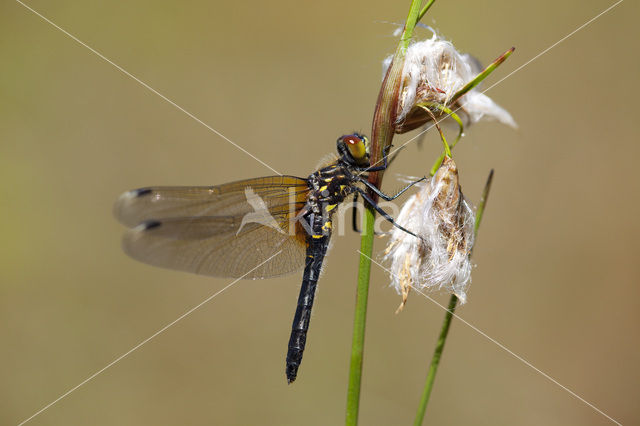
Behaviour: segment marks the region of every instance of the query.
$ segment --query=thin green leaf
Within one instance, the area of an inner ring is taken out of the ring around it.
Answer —
[[[472,80],[468,83],[461,89],[455,93],[449,102],[449,104],[455,103],[458,99],[478,85],[482,81],[490,74],[511,55],[514,51],[516,47],[512,47],[495,60],[488,66],[479,74]]]

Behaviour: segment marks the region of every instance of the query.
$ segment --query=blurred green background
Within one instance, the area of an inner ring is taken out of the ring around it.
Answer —
[[[272,172],[14,1],[0,5],[0,343],[0,424],[18,424],[230,282],[149,267],[125,257],[119,246],[123,228],[111,215],[112,204],[122,191],[146,185],[210,185]],[[473,126],[455,154],[466,196],[476,203],[490,167],[497,169],[493,189],[474,255],[476,265],[468,303],[457,314],[623,424],[639,424],[640,299],[638,137],[638,3],[626,1],[487,92],[512,113],[520,127],[517,132],[492,122]],[[336,136],[356,130],[368,133],[381,76],[381,60],[395,49],[394,24],[405,19],[410,1],[338,2],[142,1],[94,2],[30,0],[29,5],[279,171],[306,177],[322,156],[333,151]],[[343,424],[358,256],[359,238],[351,233],[335,239],[319,287],[307,349],[298,381],[288,387],[284,375],[284,357],[301,274],[264,281],[241,281],[30,421],[35,425],[249,425]],[[425,423],[432,425],[607,425],[610,421],[459,321],[454,320]],[[414,292],[402,314],[393,314],[400,299],[389,287],[386,272],[373,266],[361,405],[361,425],[411,424],[443,315],[443,310]],[[513,44],[517,52],[484,83],[487,88],[611,5],[613,1],[463,2],[439,0],[424,21],[486,64]],[[441,147],[431,133],[422,149],[411,143],[388,173],[383,187],[389,192],[399,187],[394,174],[424,175]],[[379,239],[374,250],[380,255],[385,243]]]

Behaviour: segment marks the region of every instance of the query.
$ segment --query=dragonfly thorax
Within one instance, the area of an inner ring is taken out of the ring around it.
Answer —
[[[300,223],[312,240],[319,244],[321,239],[325,238],[324,243],[317,247],[325,247],[321,245],[327,243],[332,231],[332,218],[337,206],[349,195],[356,190],[356,180],[351,168],[338,160],[331,164],[315,172],[308,177],[307,182],[309,189],[306,205]]]
[[[317,214],[325,212],[333,214],[333,209],[347,197],[355,191],[354,187],[356,183],[353,170],[349,166],[337,161],[311,174],[308,179],[310,189],[308,200],[310,210]]]

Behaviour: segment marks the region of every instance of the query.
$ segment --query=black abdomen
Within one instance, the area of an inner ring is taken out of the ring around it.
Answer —
[[[298,369],[301,363],[306,342],[307,335],[317,282],[319,277],[323,260],[326,254],[330,236],[330,233],[323,234],[322,225],[323,227],[322,218],[311,214],[313,224],[311,227],[315,236],[308,236],[307,258],[302,283],[292,327],[288,348],[286,363],[286,374],[288,383],[293,382],[296,378]]]

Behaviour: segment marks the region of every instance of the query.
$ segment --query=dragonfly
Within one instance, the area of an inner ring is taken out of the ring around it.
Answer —
[[[296,379],[305,348],[316,287],[332,233],[332,218],[337,206],[351,195],[360,196],[393,225],[414,236],[377,205],[367,192],[367,188],[385,200],[393,200],[423,178],[411,183],[392,196],[386,195],[367,180],[367,173],[387,169],[388,163],[385,154],[381,165],[370,166],[369,138],[356,132],[337,138],[337,157],[305,178],[286,175],[253,178],[215,186],[161,186],[140,188],[123,193],[116,202],[114,212],[117,219],[129,228],[123,238],[123,250],[130,257],[150,265],[215,277],[258,279],[277,277],[305,268],[289,339],[285,370],[288,384]]]

